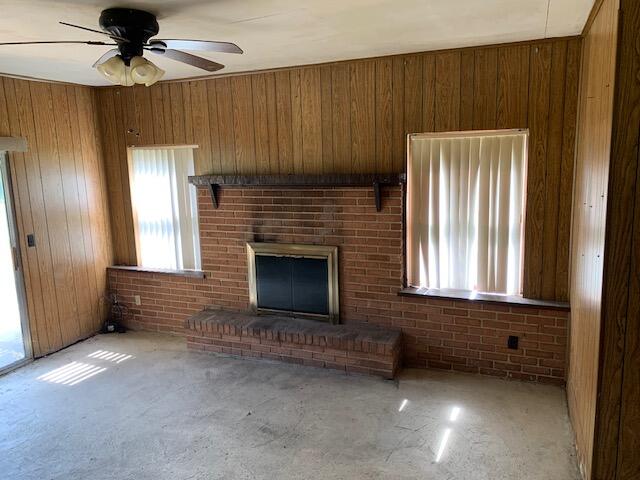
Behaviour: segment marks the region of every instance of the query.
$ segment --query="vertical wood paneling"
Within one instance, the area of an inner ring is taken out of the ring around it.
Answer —
[[[496,128],[497,86],[497,49],[493,48],[479,49],[475,54],[474,65],[474,89],[473,97],[474,101],[473,120],[473,129],[478,130],[488,130]]]
[[[164,130],[165,142],[168,144],[175,144],[174,131],[174,127],[175,123],[173,119],[173,115],[179,116],[181,112],[177,109],[174,113],[172,110],[171,91],[171,85],[167,83],[164,83],[159,85],[162,97],[162,108],[163,106],[162,114],[164,118]]]
[[[466,50],[461,53],[460,78],[460,130],[472,130],[474,126],[474,119],[475,87],[474,78],[476,69],[475,64],[476,53],[472,50]],[[484,65],[479,69],[484,70]],[[484,83],[481,87],[486,87]]]
[[[571,39],[568,44],[566,74],[565,79],[564,122],[562,144],[562,157],[560,175],[557,227],[558,228],[557,241],[558,248],[555,284],[555,298],[562,299],[569,299],[569,282],[565,279],[569,278],[569,265],[571,241],[571,209],[563,207],[572,203],[574,163],[575,153],[577,120],[578,78],[579,78],[581,45],[579,39]]]
[[[70,322],[68,338],[80,338],[80,332],[89,330],[91,316],[87,272],[82,268],[84,264],[84,239],[77,184],[75,155],[81,156],[81,148],[77,148],[73,143],[71,127],[71,118],[66,87],[62,85],[51,85],[52,101],[52,111],[56,111],[55,120],[55,132],[59,156],[59,165],[62,189],[62,200],[64,205],[65,221],[67,227],[66,238],[62,238],[69,251],[68,264],[70,268],[69,292],[72,302],[76,307],[71,318],[75,318],[76,322]]]
[[[251,77],[247,76],[231,77],[231,93],[233,100],[233,123],[236,171],[251,174],[256,173],[253,106],[252,101],[252,86]]]
[[[80,263],[80,279],[76,282],[88,297],[86,307],[87,311],[81,331],[89,331],[96,326],[96,322],[100,317],[100,308],[93,299],[99,298],[102,293],[99,288],[95,270],[96,266],[102,257],[102,252],[97,252],[94,248],[98,243],[94,244],[91,228],[90,207],[85,178],[92,174],[85,175],[85,157],[90,155],[86,150],[88,141],[82,142],[91,123],[81,125],[80,115],[78,109],[78,101],[75,87],[65,86],[69,112],[70,126],[72,134],[75,176],[73,180],[76,184],[78,201],[78,220],[68,219],[69,224],[77,224],[70,238],[75,240],[78,246],[72,249],[72,255],[79,255]],[[95,152],[96,137],[92,134],[91,143]],[[108,234],[108,229],[100,232],[101,238]],[[83,292],[77,292],[78,295],[83,295]],[[79,132],[73,136],[73,132]]]
[[[218,127],[218,136],[220,148],[220,173],[229,174],[236,173],[236,156],[233,107],[233,99],[232,95],[231,82],[229,78],[224,78],[214,81],[216,90]]]
[[[93,255],[93,263],[98,295],[102,293],[107,285],[106,274],[106,267],[113,264],[112,236],[109,221],[109,217],[106,213],[110,207],[109,197],[107,189],[107,179],[103,149],[99,140],[102,138],[96,96],[92,90],[75,88],[75,93],[78,116],[78,123],[83,127],[78,129],[82,147],[83,171],[82,181],[87,192],[86,209],[88,217]],[[106,313],[106,306],[99,301],[94,308],[98,312],[98,316],[94,319],[94,328],[99,328]]]
[[[270,158],[269,173],[280,173],[280,159],[278,127],[278,114],[275,76],[273,72],[265,74],[267,110],[269,143],[270,153]]]
[[[162,85],[157,84],[150,88],[151,96],[151,104],[153,120],[153,134],[154,144],[165,144],[169,143],[165,133],[164,108],[164,104],[162,92]],[[108,100],[105,96],[100,95],[99,97],[101,106]],[[105,128],[109,122],[105,122]]]
[[[279,153],[279,172],[293,173],[294,169],[293,152],[291,99],[291,83],[289,71],[277,71],[275,75],[276,103],[277,115],[277,130]]]
[[[300,73],[300,69],[294,69],[290,71],[290,81],[291,95],[290,99],[291,105],[291,127],[292,149],[293,173],[299,174],[304,173],[303,150],[302,118],[301,84]]]
[[[434,132],[435,110],[435,55],[423,55],[423,80],[422,91],[423,106],[422,111],[423,115],[422,124],[422,132]]]
[[[453,131],[459,129],[460,102],[460,80],[461,52],[453,52],[443,53],[436,55],[436,79],[435,83],[436,93],[436,102],[434,128],[435,131]]]
[[[523,290],[525,295],[532,298],[541,298],[542,286],[544,213],[545,209],[545,189],[550,85],[552,45],[547,43],[536,46],[531,49],[530,66],[529,117],[530,134],[527,179],[527,196],[525,238],[526,246],[524,263],[526,267],[524,274]]]
[[[195,174],[218,171],[220,169],[218,156],[219,150],[217,143],[217,124],[214,124],[216,128],[212,128],[209,121],[209,103],[207,86],[207,82],[189,82],[192,118],[193,142],[200,145],[195,155]],[[212,135],[215,136],[215,148],[211,139]]]
[[[595,435],[598,395],[597,390],[603,307],[603,292],[611,285],[627,284],[629,278],[619,271],[604,284],[603,279],[606,211],[608,194],[617,195],[623,184],[606,191],[611,159],[611,132],[613,121],[613,79],[616,60],[618,0],[606,0],[583,42],[580,91],[578,106],[577,141],[575,153],[575,179],[574,183],[571,261],[571,324],[569,344],[569,364],[567,394],[570,417],[575,434],[578,457],[586,480],[617,478],[613,469],[596,474],[592,469],[595,437],[602,437],[607,450],[600,453],[615,467],[615,447],[608,443],[607,433],[618,428],[619,419],[606,416],[603,420],[604,430]],[[565,127],[575,119],[575,110],[570,103],[576,94],[570,79],[574,75],[573,66],[578,63],[578,47],[571,40],[567,47],[567,68],[565,86]],[[618,313],[625,307],[622,298],[608,298],[616,304],[607,314],[605,322],[615,330],[620,325]],[[573,171],[566,156],[574,151],[566,146],[563,139],[561,171]],[[605,383],[615,382],[615,376],[608,373]],[[557,220],[566,221],[562,207]],[[629,268],[628,259],[617,268]],[[566,141],[571,142],[572,131],[567,129],[569,137]],[[630,175],[622,184],[632,181]],[[620,399],[616,398],[615,402],[619,408]],[[559,225],[558,242],[562,231]],[[561,267],[559,263],[556,274]]]
[[[155,143],[154,136],[154,120],[151,95],[151,89],[141,86],[135,86],[132,90],[134,98],[134,108],[136,123],[138,130],[139,136],[137,140],[140,145],[149,145]]]
[[[97,196],[107,199],[103,181],[96,182],[89,191],[86,183],[96,178],[102,179],[104,162],[98,149],[99,138],[91,88],[59,85],[0,78],[0,135],[25,136],[29,147],[28,153],[9,153],[19,243],[27,297],[27,305],[34,355],[39,356],[52,352],[94,333],[102,323],[100,300],[106,289],[105,267],[112,262],[110,243],[104,249],[102,243],[111,242],[107,204],[94,205],[88,197]],[[92,228],[101,224],[101,241],[93,242]],[[30,233],[35,233],[36,247],[27,247],[25,236]],[[85,148],[86,135],[90,135],[91,149]],[[102,281],[98,282],[97,269],[102,269]],[[83,112],[92,112],[88,118]]]
[[[70,255],[68,227],[65,216],[66,210],[60,167],[58,146],[54,121],[53,104],[50,84],[34,82],[29,84],[31,93],[35,135],[39,150],[49,153],[45,155],[39,155],[40,179],[42,186],[44,213],[47,225],[51,224],[57,226],[48,232],[54,292],[56,292],[56,306],[58,313],[61,340],[64,345],[65,339],[76,338],[76,325],[72,322],[65,321],[66,318],[77,318],[77,310],[73,295],[73,284],[71,254]]]
[[[197,173],[328,173],[405,171],[407,133],[502,128],[530,128],[529,191],[526,224],[525,295],[567,300],[568,260],[566,212],[570,211],[571,153],[574,137],[575,112],[579,40],[571,40],[573,56],[569,55],[567,39],[490,47],[483,47],[353,61],[189,82],[190,93],[178,95],[180,83],[165,83],[151,87],[146,97],[134,89],[135,116],[131,117],[121,106],[108,106],[110,88],[100,89],[99,98],[110,125],[105,125],[106,149],[122,150],[127,142],[126,130],[139,127],[142,141],[152,123],[156,145],[178,138],[192,139],[201,147],[196,155]],[[123,218],[113,221],[117,258],[131,259],[133,239],[120,232]],[[112,186],[112,196],[127,195],[126,201],[116,198],[113,203],[121,213],[112,215],[127,217],[128,190]],[[106,157],[122,163],[127,158],[114,152]],[[155,118],[151,121],[140,116],[149,111]],[[548,209],[547,200],[556,202]]]
[[[194,144],[194,128],[193,124],[194,118],[194,112],[192,111],[191,94],[191,82],[183,82],[181,85],[181,93],[184,112],[184,144]],[[198,153],[196,152],[194,161],[198,162]]]
[[[529,45],[515,45],[517,46],[502,47],[498,49],[497,114],[496,128],[525,128],[528,124],[529,76],[529,67],[530,49]],[[576,73],[573,79],[575,88],[577,88],[577,65],[572,65],[572,71]],[[572,105],[576,105],[576,99],[572,98]],[[575,43],[579,46],[579,41]]]
[[[350,93],[349,66],[346,64],[339,64],[332,67],[332,109],[333,129],[332,133],[333,141],[334,163],[334,169],[339,173],[345,173],[350,171],[351,165],[351,104]]]
[[[182,95],[182,83],[173,83],[168,85],[169,103],[169,117],[171,121],[172,128],[171,129],[173,135],[172,138],[171,143],[178,144],[182,144],[186,143],[185,124],[186,120],[185,113],[185,104]],[[123,107],[128,111],[132,110],[125,105]],[[131,89],[122,89],[127,91],[131,91]]]
[[[320,67],[321,83],[321,127],[322,161],[323,171],[334,171],[333,142],[332,113],[332,73],[330,64]]]
[[[323,172],[322,117],[322,95],[321,72],[319,67],[304,68],[300,72],[302,135],[302,155],[304,166],[304,173],[317,174]]]
[[[375,155],[376,161],[375,172],[393,172],[393,159],[392,155],[393,137],[393,61],[387,58],[376,61],[375,67],[376,71],[375,85],[376,91],[375,95],[376,143]]]
[[[600,118],[613,117],[609,149],[604,152],[610,154],[608,182],[606,196],[607,211],[600,320],[599,368],[595,395],[596,405],[593,452],[592,479],[613,478],[617,480],[631,480],[640,477],[640,458],[637,453],[640,446],[640,410],[638,403],[640,392],[640,341],[640,282],[638,275],[640,268],[640,156],[638,148],[640,141],[640,56],[637,33],[640,29],[640,5],[636,0],[604,1],[589,33],[601,47],[591,46],[596,67],[609,65],[617,52],[615,69],[601,68],[594,75],[605,84],[607,93],[613,92],[613,104],[611,110],[608,103],[600,102]],[[593,147],[598,153],[607,146],[605,142],[594,142]],[[597,126],[604,130],[609,124],[600,121]],[[602,56],[598,58],[599,49]]]
[[[640,53],[637,47],[637,33],[640,29],[640,5],[636,2],[622,0],[623,22],[618,71],[619,79],[616,103],[615,122],[619,130],[613,132],[614,155],[623,160],[623,165],[629,162],[632,168],[635,163],[636,173],[634,199],[634,215],[632,227],[633,234],[628,249],[631,259],[629,266],[631,273],[628,288],[627,321],[623,331],[617,331],[624,334],[624,352],[616,352],[621,355],[623,367],[620,392],[620,429],[617,448],[617,471],[619,480],[630,480],[640,477],[640,457],[636,454],[640,449],[640,406],[638,400],[640,396],[640,353],[640,280],[637,274],[640,270],[640,179],[640,153],[637,148],[640,141],[640,80],[638,73],[640,66]],[[627,218],[625,205],[610,204],[610,211],[614,209],[619,217]],[[617,232],[611,231],[605,244],[610,245],[615,242]],[[607,387],[616,391],[617,385],[603,383],[605,387],[599,389],[608,397]],[[622,337],[614,337],[607,342],[608,345],[620,345]],[[603,376],[607,375],[609,365],[614,362],[604,363]],[[601,424],[606,423],[611,417],[607,416],[599,420]],[[607,445],[599,442],[598,447],[603,450]],[[607,438],[596,437],[603,443]],[[600,412],[612,413],[601,408]],[[625,168],[617,173],[626,173]],[[617,271],[610,274],[617,275]],[[613,164],[612,169],[618,166]]]
[[[221,131],[218,109],[218,99],[217,82],[213,80],[208,80],[204,82],[206,86],[206,98],[208,102],[209,140],[211,143],[211,161],[213,168],[212,172],[223,173],[223,157],[220,137]]]
[[[43,351],[52,351],[61,348],[63,341],[60,326],[57,306],[56,291],[49,239],[49,232],[47,227],[39,159],[40,149],[37,142],[31,106],[32,102],[29,83],[25,82],[14,81],[18,117],[22,136],[31,139],[32,148],[24,154],[25,177],[29,194],[29,200],[32,221],[31,230],[35,234],[37,245],[43,246],[36,251],[37,264],[31,275],[39,280],[39,285],[34,282],[34,294],[41,294],[43,306],[43,314],[39,322],[32,322],[40,332],[40,346]],[[24,251],[26,247],[24,241],[21,246]]]
[[[131,129],[126,126],[126,122],[129,115],[124,113],[130,108],[126,101],[124,103],[122,93],[123,89],[119,88],[114,91],[114,105],[115,123],[116,131],[120,133],[115,142],[115,154],[118,159],[120,188],[124,195],[130,196],[130,188],[128,170],[128,159],[126,149],[128,145],[132,144],[130,130],[136,130],[135,124]],[[122,215],[125,226],[123,240],[126,242],[127,250],[122,252],[123,256],[122,262],[127,265],[135,265],[137,260],[135,249],[135,244],[133,226],[132,207],[130,201],[124,201],[121,205],[123,209]],[[165,105],[169,103],[168,99],[162,103]]]
[[[404,108],[405,104],[404,61],[402,57],[393,57],[392,86],[392,100],[393,104],[392,121],[393,161],[393,170],[400,172],[406,170],[406,146],[407,140],[404,131]]]
[[[362,62],[356,62],[351,65],[350,76],[351,118],[352,173],[365,173],[371,164],[375,165],[374,153],[375,149],[375,103],[375,64],[372,60]]]
[[[420,133],[422,130],[423,110],[423,75],[422,56],[416,55],[405,57],[405,66],[404,70],[405,86],[406,91],[414,92],[410,96],[405,95],[404,118],[404,136],[413,133]]]
[[[566,244],[558,246],[558,222],[560,190],[560,177],[562,165],[562,138],[563,134],[566,62],[566,42],[553,43],[552,52],[548,122],[545,189],[545,213],[543,223],[543,253],[541,297],[554,300],[556,292],[556,268],[559,248],[565,248]]]
[[[271,170],[270,151],[269,136],[269,124],[267,95],[266,78],[264,74],[259,75],[255,75],[251,78],[252,84],[253,117],[256,165],[256,173],[269,173]]]
[[[126,145],[137,145],[138,143],[135,133],[138,129],[138,125],[135,113],[134,100],[133,89],[127,88],[125,89],[118,89],[115,99],[116,103],[115,107],[118,118],[116,119],[120,129],[124,129],[127,126],[126,134],[123,140]]]

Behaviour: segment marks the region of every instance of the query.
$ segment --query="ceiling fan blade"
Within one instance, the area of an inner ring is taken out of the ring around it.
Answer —
[[[66,22],[58,22],[63,25],[88,31],[108,36],[113,39],[119,41],[128,42],[128,39],[126,39],[117,35],[111,34],[107,32],[100,30],[93,29],[86,27],[68,23]]]
[[[107,60],[119,54],[119,50],[117,49],[111,49],[104,54],[99,58],[98,58],[92,66],[94,68],[98,65]]]
[[[163,51],[159,49],[148,49],[153,53],[196,67],[210,72],[214,72],[224,68],[224,65],[212,61],[207,59],[174,49],[167,49]]]
[[[30,41],[28,42],[0,42],[0,45],[23,45],[46,44],[83,44],[92,45],[109,46],[118,45],[114,43],[109,43],[98,41]]]
[[[242,54],[243,50],[234,43],[226,42],[199,40],[169,39],[164,39],[158,40],[154,39],[148,43],[152,44],[154,42],[163,42],[167,48],[182,50],[197,51],[205,51]]]

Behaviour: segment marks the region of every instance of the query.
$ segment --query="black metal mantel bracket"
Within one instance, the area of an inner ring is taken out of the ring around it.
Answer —
[[[208,185],[211,197],[213,207],[216,209],[219,207],[218,196],[218,191],[219,187],[218,184],[213,183],[209,183]]]
[[[271,187],[294,188],[335,187],[368,187],[373,189],[376,209],[379,213],[382,209],[382,186],[404,184],[406,180],[406,174],[323,174],[319,175],[303,174],[295,175],[206,175],[189,177],[189,182],[194,185],[208,187],[214,209],[219,208],[219,190],[220,186],[231,187]]]
[[[381,199],[381,183],[377,180],[373,182],[373,188],[375,199],[376,212],[380,212],[382,208]]]

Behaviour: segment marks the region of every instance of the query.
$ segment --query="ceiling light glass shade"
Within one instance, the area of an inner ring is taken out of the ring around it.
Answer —
[[[143,84],[146,86],[150,86],[157,82],[164,75],[165,71],[161,69],[151,62],[140,56],[135,56],[130,63],[130,73],[133,81],[138,84]]]
[[[128,67],[120,55],[117,55],[100,64],[95,67],[108,81],[116,85],[127,86],[131,86],[135,83],[142,84],[146,86],[150,86],[157,82],[164,75],[164,71],[149,61],[140,56],[133,57]]]
[[[121,56],[117,55],[96,66],[96,68],[107,80],[116,85],[128,86],[133,84],[133,81],[127,82],[127,68]]]

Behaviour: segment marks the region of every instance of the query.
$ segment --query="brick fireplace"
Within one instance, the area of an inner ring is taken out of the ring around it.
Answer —
[[[564,309],[481,301],[398,295],[403,286],[403,226],[402,190],[400,186],[387,186],[383,191],[380,211],[376,210],[374,190],[354,187],[252,187],[227,188],[223,186],[217,193],[218,209],[214,208],[209,189],[198,187],[198,199],[203,275],[149,272],[115,267],[109,269],[109,284],[129,307],[128,327],[188,336],[185,320],[208,307],[240,312],[250,311],[250,302],[246,243],[264,242],[337,246],[339,250],[340,323],[361,322],[400,329],[403,335],[403,362],[405,366],[453,370],[564,385],[568,310]],[[518,349],[507,349],[508,336],[519,336]],[[135,304],[135,296],[140,296],[140,305]]]

